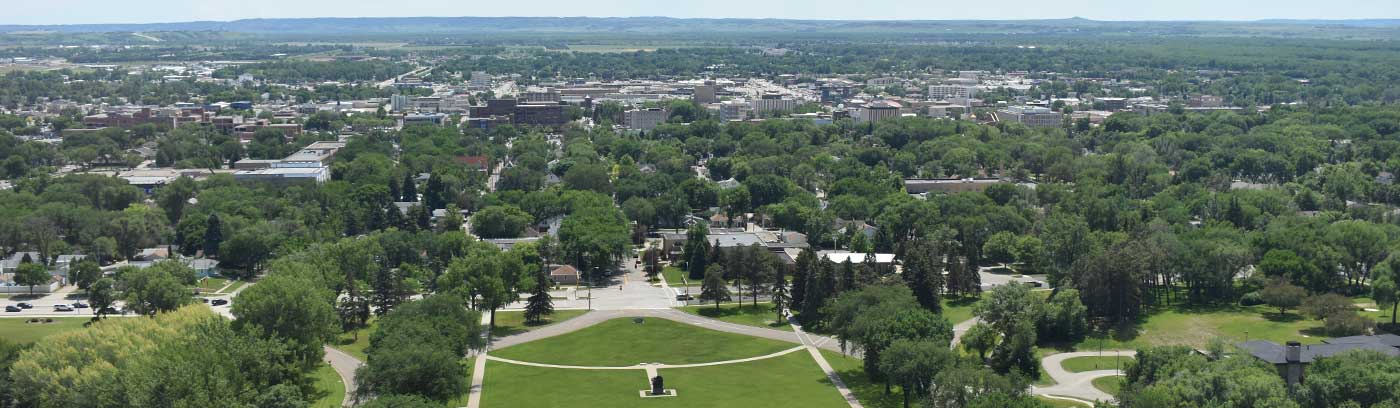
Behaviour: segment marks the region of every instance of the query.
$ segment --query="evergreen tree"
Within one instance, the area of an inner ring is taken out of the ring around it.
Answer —
[[[399,179],[393,177],[389,177],[388,183],[389,194],[392,200],[396,201],[400,199],[402,195],[401,190],[401,185]]]
[[[418,202],[418,197],[416,183],[412,172],[405,172],[404,178],[402,183],[400,201],[405,202]]]
[[[442,179],[438,173],[434,172],[430,176],[425,189],[424,196],[424,203],[427,209],[433,210],[446,208],[447,202],[447,195],[446,188]]]
[[[857,282],[857,269],[848,257],[841,265],[840,274],[836,290],[837,293],[855,289]]]
[[[414,204],[409,209],[407,222],[411,225],[410,231],[426,231],[431,230],[432,224],[431,219],[431,215],[422,205]]]
[[[408,225],[409,223],[396,205],[390,205],[385,210],[384,224],[385,229],[390,227],[408,230]]]
[[[911,245],[909,250],[904,258],[904,270],[902,276],[921,306],[935,313],[941,313],[940,293],[943,286],[942,269],[938,262],[942,255],[934,245],[926,241],[917,241]]]
[[[822,309],[828,299],[834,296],[836,284],[832,263],[818,261],[815,275],[807,279],[805,294],[799,317],[804,325],[818,327],[823,319]]]
[[[528,298],[526,307],[524,312],[524,316],[527,322],[536,323],[541,322],[544,317],[552,314],[554,309],[549,291],[550,287],[549,282],[549,276],[544,273],[541,269],[537,274],[531,296]]]
[[[204,257],[217,257],[219,247],[223,239],[223,234],[221,221],[217,214],[213,213],[208,218],[206,222],[206,227],[204,239]]]
[[[720,265],[711,265],[706,272],[702,285],[700,299],[713,301],[716,309],[719,309],[720,303],[731,299],[727,284],[723,277],[723,273]]]
[[[776,321],[781,324],[784,320],[786,313],[785,308],[790,306],[791,302],[791,297],[789,291],[789,286],[786,277],[785,268],[780,266],[774,270],[771,288],[772,298],[774,309],[777,315]]]
[[[687,239],[683,249],[682,256],[685,262],[686,269],[690,280],[703,280],[706,272],[710,254],[710,246],[707,240],[708,228],[702,224],[696,224],[687,231]]]
[[[790,296],[791,296],[791,306],[798,309],[803,303],[806,291],[806,287],[809,277],[813,275],[818,261],[815,251],[808,247],[801,252],[795,261],[795,266]]]

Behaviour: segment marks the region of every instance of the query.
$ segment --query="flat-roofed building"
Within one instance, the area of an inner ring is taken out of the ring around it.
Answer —
[[[669,111],[662,108],[650,108],[646,109],[637,109],[624,112],[624,123],[627,128],[637,130],[651,131],[668,119]]]
[[[1030,106],[1013,106],[997,111],[997,116],[1000,121],[1007,122],[1016,122],[1031,127],[1057,127],[1062,125],[1063,118],[1062,114],[1046,107]]]

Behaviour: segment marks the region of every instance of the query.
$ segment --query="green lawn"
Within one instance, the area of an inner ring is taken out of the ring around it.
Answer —
[[[83,328],[85,323],[91,321],[90,317],[59,317],[53,318],[53,323],[28,323],[29,318],[0,318],[0,337],[16,343],[32,343],[43,337],[54,334]]]
[[[706,367],[658,370],[658,374],[665,378],[665,388],[677,390],[677,397],[642,399],[638,392],[649,387],[644,370],[576,370],[533,367],[495,362],[488,362],[483,388],[482,407],[733,407],[746,406],[769,407],[826,407],[837,408],[846,406],[837,390],[830,384],[808,353],[799,351],[775,358],[736,364]]]
[[[524,311],[500,311],[496,312],[495,321],[495,326],[492,332],[492,337],[502,337],[510,335],[522,333],[542,327],[574,318],[586,313],[588,310],[557,310],[552,314],[540,323],[526,323],[524,317]]]
[[[662,269],[662,275],[669,286],[701,286],[700,282],[694,282],[686,280],[684,284],[682,279],[686,277],[687,272],[674,266],[667,266]],[[692,295],[699,295],[696,293]]]
[[[1092,385],[1101,391],[1116,396],[1122,388],[1124,378],[1121,376],[1109,376],[1107,377],[1102,377],[1092,380]]]
[[[336,371],[328,364],[322,364],[316,370],[311,373],[319,398],[311,404],[312,408],[340,408],[345,396],[345,389],[342,380]]]
[[[1049,398],[1038,396],[1035,398],[1040,401],[1044,405],[1054,408],[1079,408],[1088,407],[1088,405],[1066,400]]]
[[[224,290],[220,293],[232,293],[239,288],[247,283],[244,281],[233,281],[231,286],[226,287],[228,288]]]
[[[1107,333],[1093,334],[1079,343],[1054,345],[1050,351],[1086,351],[1099,349],[1128,350],[1149,346],[1168,345],[1185,345],[1204,349],[1213,338],[1223,338],[1229,343],[1258,339],[1273,341],[1279,343],[1294,340],[1307,344],[1316,344],[1326,337],[1320,333],[1322,321],[1309,319],[1294,312],[1281,317],[1276,310],[1265,306],[1243,307],[1239,305],[1207,308],[1173,308],[1154,312],[1135,324],[1121,326]]]
[[[943,308],[942,315],[946,318],[954,325],[973,318],[973,306],[981,299],[978,297],[960,297],[958,298],[943,298],[942,303]]]
[[[700,305],[683,307],[678,310],[691,314],[706,317],[737,324],[788,331],[792,330],[791,325],[785,321],[781,322],[776,321],[777,317],[771,303],[761,302],[756,306],[745,304],[722,304],[718,310],[712,305]]]
[[[890,394],[885,394],[883,384],[870,382],[864,371],[861,359],[826,350],[820,350],[824,357],[854,394],[864,407],[873,408],[903,408],[903,399],[902,390],[893,386]]]
[[[628,366],[646,362],[677,364],[712,362],[760,356],[791,348],[797,344],[709,330],[660,318],[646,318],[642,324],[635,323],[633,318],[622,318],[607,321],[572,333],[495,350],[492,355],[515,360],[566,365],[597,366]],[[552,382],[564,385],[569,382]]]
[[[1099,370],[1103,370],[1122,369],[1129,362],[1134,359],[1127,357],[1099,356],[1087,356],[1085,357],[1075,357],[1064,360],[1061,365],[1068,372],[1075,373]]]
[[[228,279],[213,277],[208,277],[200,281],[198,287],[202,289],[206,293],[211,293],[219,290],[229,283]]]
[[[362,362],[367,361],[366,349],[368,348],[370,335],[377,329],[377,317],[371,317],[366,327],[358,330],[357,332],[346,332],[338,334],[332,346],[337,349],[346,353],[358,359]]]

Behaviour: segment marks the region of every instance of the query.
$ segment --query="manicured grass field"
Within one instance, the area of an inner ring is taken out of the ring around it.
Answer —
[[[328,364],[322,364],[316,370],[311,373],[314,383],[316,391],[320,394],[318,399],[312,402],[312,408],[340,408],[345,396],[345,389],[341,379],[337,372]]]
[[[642,324],[636,324],[631,317],[607,321],[572,333],[495,350],[492,355],[515,360],[566,365],[595,366],[628,366],[646,362],[681,364],[711,362],[745,358],[769,354],[796,346],[791,343],[708,330],[660,318],[646,318]]]
[[[492,336],[499,337],[522,333],[552,324],[564,321],[585,314],[588,310],[557,310],[542,322],[526,324],[523,311],[500,311],[496,312],[495,321],[495,327],[492,331]]]
[[[35,342],[43,337],[54,334],[83,328],[85,323],[91,320],[90,317],[59,317],[53,318],[53,323],[28,323],[29,318],[0,318],[0,337],[13,342],[22,344]]]
[[[210,277],[201,280],[198,286],[206,293],[211,293],[219,290],[229,283],[229,280],[222,278]]]
[[[1074,373],[1101,370],[1123,369],[1127,363],[1134,359],[1127,357],[1099,356],[1087,356],[1085,357],[1075,357],[1064,360],[1061,365],[1067,371]]]
[[[677,389],[677,397],[642,399],[637,392],[649,387],[645,370],[576,370],[533,367],[495,362],[488,363],[483,387],[482,407],[733,407],[824,407],[837,408],[846,406],[838,391],[828,383],[821,370],[806,352],[798,351],[780,357],[744,363],[705,367],[659,370],[667,389]],[[540,384],[556,384],[544,388]]]
[[[244,281],[233,281],[232,284],[219,293],[232,293],[239,288],[245,285],[247,283]]]
[[[1106,377],[1103,377],[1092,380],[1092,385],[1099,390],[1112,395],[1117,395],[1122,388],[1123,378],[1122,376],[1110,376]]]
[[[792,330],[791,325],[785,321],[781,322],[776,321],[777,316],[770,303],[761,302],[756,306],[745,304],[722,304],[718,310],[712,305],[698,305],[679,308],[683,312],[737,324],[788,331]]]

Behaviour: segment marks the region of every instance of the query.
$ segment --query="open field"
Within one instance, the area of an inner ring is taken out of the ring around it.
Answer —
[[[871,383],[864,371],[861,359],[826,350],[820,350],[824,357],[845,383],[852,391],[864,407],[871,408],[898,408],[903,406],[903,400],[902,389],[893,386],[890,393],[885,395],[883,383]]]
[[[597,366],[628,366],[641,363],[687,364],[729,360],[760,356],[791,348],[795,344],[703,329],[664,319],[650,318],[639,324],[630,318],[611,320],[565,335],[512,346],[493,351],[492,355],[513,360],[566,365]]]
[[[363,362],[367,360],[366,349],[368,348],[370,335],[377,329],[377,318],[371,317],[365,327],[353,332],[344,332],[337,335],[331,346],[346,353],[358,359]]]
[[[28,323],[29,318],[0,318],[0,337],[16,343],[32,343],[46,336],[72,330],[83,328],[85,323],[92,320],[88,317],[61,317],[52,319],[54,323]]]
[[[1102,377],[1091,380],[1094,387],[1106,393],[1116,396],[1122,387],[1124,379],[1122,376],[1109,376],[1107,377]]]
[[[677,390],[677,397],[642,399],[637,392],[648,387],[646,372],[642,370],[581,370],[534,367],[495,362],[488,362],[483,388],[482,407],[539,407],[560,406],[583,407],[632,407],[636,406],[693,407],[842,407],[846,405],[835,388],[831,386],[820,369],[807,353],[800,351],[764,360],[716,366],[657,370],[664,379],[666,388]],[[554,387],[541,387],[540,384],[561,384]]]
[[[1140,347],[1166,345],[1184,345],[1203,349],[1215,338],[1224,339],[1228,344],[1253,339],[1260,339],[1283,343],[1294,339],[1305,344],[1315,344],[1327,337],[1320,332],[1324,322],[1293,313],[1283,316],[1268,306],[1221,306],[1216,307],[1188,308],[1182,307],[1155,311],[1134,324],[1120,326],[1107,333],[1094,333],[1079,343],[1054,345],[1049,352],[1060,351],[1089,351],[1099,349],[1111,349],[1132,350]]]
[[[770,328],[779,330],[792,331],[791,325],[786,322],[777,322],[775,312],[771,303],[761,302],[756,306],[745,304],[722,304],[718,310],[712,305],[699,305],[682,307],[677,309],[687,313],[737,324],[758,327]]]
[[[683,284],[683,279],[687,272],[674,266],[667,266],[662,269],[662,275],[669,286],[679,287],[682,286],[690,286],[697,287],[701,286],[699,282],[691,282],[687,280]],[[698,292],[691,294],[694,295],[698,295]]]

